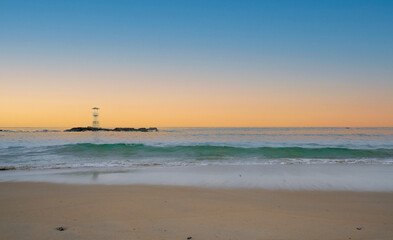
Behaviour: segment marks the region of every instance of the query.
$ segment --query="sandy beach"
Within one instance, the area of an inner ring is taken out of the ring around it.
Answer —
[[[186,239],[190,237],[194,239],[283,239],[393,239],[393,193],[314,191],[274,191],[255,189],[221,189],[184,187],[128,185],[124,186],[102,185],[76,185],[41,183],[10,183],[0,183],[0,239]],[[64,231],[55,230],[60,226],[64,227]]]

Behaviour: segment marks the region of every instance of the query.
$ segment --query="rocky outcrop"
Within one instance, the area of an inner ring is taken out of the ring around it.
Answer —
[[[76,132],[93,131],[111,131],[111,129],[100,128],[90,127],[77,127],[73,128],[65,130],[65,132]]]
[[[132,128],[114,128],[113,131],[135,131],[138,129]]]
[[[104,128],[86,127],[76,127],[74,128],[73,128],[65,130],[65,132],[76,132],[95,131],[107,131],[126,132],[147,132],[158,131],[158,129],[154,127],[148,128],[118,128],[110,129]]]

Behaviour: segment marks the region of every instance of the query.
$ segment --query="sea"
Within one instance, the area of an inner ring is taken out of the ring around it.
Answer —
[[[47,182],[74,184],[116,184],[165,185],[232,188],[257,188],[279,190],[365,191],[393,191],[393,128],[159,128],[159,132],[64,132],[65,128],[0,128],[0,182],[18,181]]]

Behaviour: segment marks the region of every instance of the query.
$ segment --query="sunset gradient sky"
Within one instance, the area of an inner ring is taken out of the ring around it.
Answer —
[[[40,0],[32,1],[0,0],[0,127],[57,127],[86,126],[91,124],[91,107],[101,107],[100,121],[103,127],[125,126],[130,127],[265,127],[296,126],[303,127],[326,126],[393,126],[393,1],[243,1],[199,1],[170,0],[166,1]]]

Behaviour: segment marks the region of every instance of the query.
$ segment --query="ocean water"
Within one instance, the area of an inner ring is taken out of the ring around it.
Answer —
[[[393,191],[393,128],[163,128],[156,132],[63,132],[63,128],[0,128],[0,165],[0,169],[8,171],[0,171],[0,181],[41,181],[77,183],[124,184],[155,184],[226,187],[255,187],[279,189],[303,189]]]

